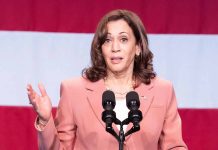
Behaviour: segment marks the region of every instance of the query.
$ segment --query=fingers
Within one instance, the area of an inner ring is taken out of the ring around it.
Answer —
[[[27,87],[27,91],[28,97],[30,101],[34,100],[36,96],[36,93],[33,89],[30,83],[29,85],[28,83]]]
[[[43,97],[47,96],[46,90],[45,89],[42,83],[39,83],[38,85],[41,95],[41,96],[35,92],[36,91],[32,88],[31,84],[27,84],[27,92],[29,100],[29,103],[33,105],[35,108],[36,110],[38,106],[37,106],[40,101],[43,100]]]
[[[39,83],[38,86],[42,96],[45,97],[43,96],[47,96],[47,93],[45,89],[43,84],[41,83]]]

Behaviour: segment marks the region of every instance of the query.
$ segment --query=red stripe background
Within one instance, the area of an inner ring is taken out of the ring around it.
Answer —
[[[37,150],[37,134],[33,124],[36,116],[32,108],[28,107],[12,107],[0,106],[0,119],[1,123],[0,128],[0,150]],[[179,112],[181,116],[182,120],[183,133],[183,137],[190,150],[217,150],[218,146],[217,145],[217,140],[218,126],[217,128],[218,120],[218,109],[180,109]],[[55,114],[55,108],[52,113]]]
[[[98,21],[105,13],[113,9],[128,9],[136,12],[142,19],[149,33],[177,33],[200,34],[218,34],[218,14],[217,12],[218,0],[184,0],[180,1],[176,0],[133,0],[135,1],[127,0],[123,0],[119,1],[113,0],[105,2],[100,0],[90,1],[82,0],[78,1],[68,0],[18,0],[0,0],[0,30],[10,30],[33,31],[62,32],[67,32],[90,33],[94,32]]]

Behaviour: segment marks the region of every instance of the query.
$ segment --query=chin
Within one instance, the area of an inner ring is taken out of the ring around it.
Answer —
[[[116,65],[112,65],[108,67],[111,72],[116,74],[119,73],[125,72],[126,68],[127,67],[122,66],[124,65],[118,64]]]
[[[110,70],[113,71],[111,72],[115,74],[119,74],[125,71],[123,69],[119,69],[118,68]]]

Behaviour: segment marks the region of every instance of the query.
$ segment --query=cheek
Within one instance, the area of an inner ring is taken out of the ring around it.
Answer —
[[[109,51],[107,49],[103,48],[102,49],[102,56],[106,64],[110,63],[109,62]]]
[[[108,48],[104,46],[102,46],[102,53],[103,57],[107,56],[109,52]]]
[[[136,50],[134,49],[133,49],[129,50],[129,52],[125,55],[127,55],[129,60],[133,60],[134,59],[136,54]]]
[[[132,42],[128,43],[127,45],[123,45],[121,49],[125,50],[126,55],[130,56],[131,57],[136,55],[136,50],[137,52],[136,48],[137,49],[135,44]]]

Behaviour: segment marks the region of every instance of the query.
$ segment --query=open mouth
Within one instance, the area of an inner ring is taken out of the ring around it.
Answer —
[[[117,64],[121,62],[123,58],[121,57],[112,57],[111,59],[112,63]]]

